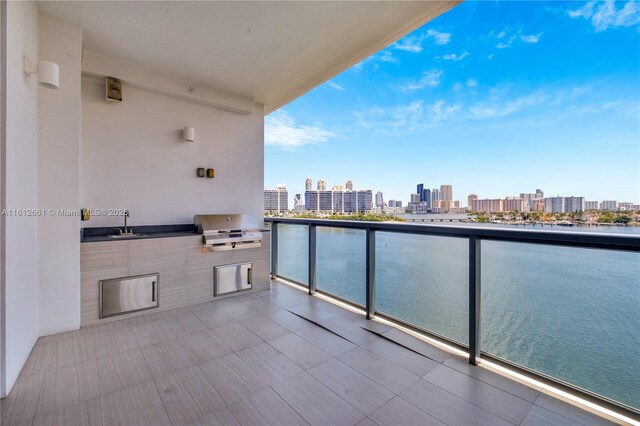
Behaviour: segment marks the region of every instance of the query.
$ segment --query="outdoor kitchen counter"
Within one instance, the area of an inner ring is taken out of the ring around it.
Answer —
[[[114,227],[83,229],[80,259],[81,289],[81,326],[88,326],[124,318],[148,315],[161,311],[210,301],[224,297],[233,297],[234,294],[214,297],[214,267],[224,265],[240,264],[250,262],[252,266],[253,288],[237,294],[243,294],[268,289],[270,284],[270,231],[262,230],[262,247],[203,253],[202,234],[196,233],[194,225],[178,225],[182,228],[133,226],[133,232],[147,234],[147,236],[130,238],[109,238],[114,232]],[[100,280],[119,279],[125,277],[133,277],[150,274],[159,274],[159,308],[103,319],[99,317],[100,296],[99,291]]]
[[[140,226],[133,226],[129,228],[136,234],[143,234],[138,236],[113,238],[108,235],[114,235],[117,229],[121,229],[121,227],[90,227],[81,229],[81,243],[116,241],[127,241],[144,239],[161,238],[190,237],[202,237],[193,224],[182,224],[178,225],[162,225]],[[269,229],[260,229],[260,232],[269,232]]]

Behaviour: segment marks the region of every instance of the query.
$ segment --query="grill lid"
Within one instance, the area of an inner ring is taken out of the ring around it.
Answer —
[[[252,215],[232,214],[228,215],[216,214],[210,214],[208,215],[197,215],[194,217],[194,221],[199,233],[203,234],[222,233],[238,233],[250,231],[259,231],[258,221]]]
[[[202,235],[203,245],[203,252],[208,251],[217,251],[230,250],[244,248],[256,248],[261,247],[262,233],[260,232],[257,220],[253,217],[249,215],[239,215],[196,215],[194,218],[195,226]]]

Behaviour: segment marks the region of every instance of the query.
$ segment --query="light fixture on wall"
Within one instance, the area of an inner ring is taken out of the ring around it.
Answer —
[[[39,61],[36,63],[31,61],[28,57],[24,56],[24,70],[27,75],[34,74],[38,74],[38,81],[41,86],[52,89],[59,89],[59,65],[53,62],[47,61]]]
[[[182,136],[182,140],[186,142],[195,142],[195,129],[192,127],[184,127],[182,130],[181,134]]]

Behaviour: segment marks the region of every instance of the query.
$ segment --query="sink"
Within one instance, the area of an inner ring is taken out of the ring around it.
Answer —
[[[120,234],[108,235],[108,238],[119,239],[125,239],[130,238],[143,237],[147,236],[147,234],[135,233],[130,233],[128,234]]]

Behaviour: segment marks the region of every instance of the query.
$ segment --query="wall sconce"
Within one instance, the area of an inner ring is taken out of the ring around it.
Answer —
[[[34,74],[38,74],[38,81],[41,86],[52,89],[59,89],[59,65],[53,62],[47,61],[38,61],[38,63],[34,63],[24,56],[24,70],[27,75]]]
[[[181,134],[183,141],[188,142],[194,142],[195,140],[195,129],[192,127],[184,127],[182,130]]]

